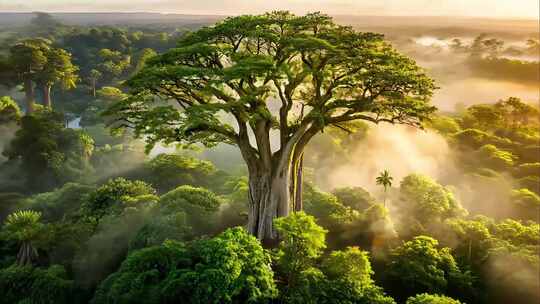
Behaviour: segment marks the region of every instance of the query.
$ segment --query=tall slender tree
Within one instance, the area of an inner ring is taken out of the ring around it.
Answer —
[[[384,188],[384,196],[383,203],[386,207],[387,192],[388,188],[392,186],[393,177],[391,176],[388,170],[385,170],[380,173],[380,174],[376,179],[377,186],[378,185],[382,185]]]
[[[92,95],[95,99],[96,97],[96,91],[97,81],[103,76],[101,72],[95,69],[92,69],[89,73],[88,80],[90,81],[92,90]]]
[[[358,32],[350,27],[335,24],[330,17],[319,13],[296,16],[288,12],[275,12],[262,15],[230,17],[213,26],[201,29],[184,37],[174,49],[148,60],[144,68],[127,82],[131,89],[131,96],[113,106],[108,113],[117,117],[118,127],[133,127],[137,136],[145,136],[149,147],[158,142],[201,143],[209,147],[223,142],[239,147],[249,171],[249,201],[248,230],[260,239],[274,241],[277,235],[272,223],[274,218],[288,215],[300,202],[291,185],[297,185],[298,174],[294,174],[306,146],[315,135],[330,126],[340,126],[354,120],[419,126],[436,109],[428,103],[435,87],[434,83],[414,61],[402,55],[385,42],[382,35]],[[271,144],[271,134],[276,134],[279,139]],[[300,108],[304,108],[304,116],[299,115]]]

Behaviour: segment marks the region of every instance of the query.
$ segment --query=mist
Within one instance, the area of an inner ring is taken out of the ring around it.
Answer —
[[[442,136],[432,131],[426,131],[402,125],[379,124],[381,125],[371,126],[365,139],[358,143],[351,149],[352,153],[351,159],[344,163],[326,167],[325,164],[316,169],[317,182],[329,189],[346,186],[360,186],[371,192],[378,192],[380,187],[375,184],[375,179],[381,171],[388,169],[394,177],[396,184],[407,175],[414,173],[421,173],[438,179],[447,175],[449,171],[455,171],[452,158],[452,154],[446,141]],[[322,173],[318,174],[319,169]]]

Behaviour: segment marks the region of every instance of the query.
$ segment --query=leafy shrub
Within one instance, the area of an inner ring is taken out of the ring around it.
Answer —
[[[165,192],[185,184],[200,186],[207,186],[209,180],[212,174],[216,173],[216,169],[212,163],[186,156],[173,154],[159,154],[147,163],[146,166],[151,173],[147,175],[150,177],[149,181],[159,190]]]
[[[98,288],[92,303],[157,303],[264,303],[277,295],[270,263],[270,257],[264,250],[256,239],[240,227],[227,230],[214,238],[200,240],[185,244],[169,241],[160,246],[146,248],[131,253],[117,272],[109,276]]]
[[[2,295],[0,298],[0,303],[4,304],[23,303],[55,304],[72,303],[73,282],[67,279],[67,275],[63,267],[53,265],[46,269],[27,266],[22,267],[18,266],[13,266],[0,270],[0,290],[2,290]]]
[[[430,295],[432,294],[423,293],[407,299],[406,304],[461,304],[461,302],[452,298],[440,295]]]
[[[66,183],[60,188],[50,192],[46,192],[35,195],[25,200],[22,204],[24,207],[39,211],[43,214],[43,218],[48,221],[53,221],[61,219],[63,217],[68,217],[77,211],[84,202],[85,196],[87,194],[94,190],[94,187],[75,183]]]
[[[514,164],[514,160],[517,158],[511,152],[505,151],[499,149],[493,145],[489,144],[481,147],[478,151],[479,155],[484,162],[486,166],[496,169],[501,170],[509,170]]]
[[[88,217],[99,219],[107,215],[119,214],[126,208],[133,207],[135,208],[141,205],[157,201],[155,194],[155,190],[147,183],[140,181],[132,181],[121,178],[112,179],[89,194],[81,209],[82,215]]]
[[[431,237],[423,236],[417,236],[412,240],[404,243],[391,252],[387,266],[386,276],[391,285],[395,295],[400,299],[405,299],[410,296],[423,292],[444,294],[448,292],[451,285],[470,285],[471,278],[466,273],[462,273],[452,255],[449,248],[438,248],[439,242]],[[457,279],[466,282],[455,282]]]
[[[171,215],[180,212],[185,214],[187,219],[187,224],[192,227],[195,232],[202,233],[207,233],[213,231],[218,225],[216,221],[217,212],[224,201],[211,191],[204,188],[199,188],[185,185],[177,188],[163,195],[160,200],[158,207],[162,215]]]

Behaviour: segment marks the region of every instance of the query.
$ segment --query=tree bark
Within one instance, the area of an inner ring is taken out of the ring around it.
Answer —
[[[258,172],[250,175],[249,182],[249,203],[248,226],[248,231],[262,241],[266,246],[274,246],[278,236],[273,226],[273,220],[278,217],[284,217],[288,215],[290,210],[289,202],[290,202],[289,184],[290,180],[289,176],[290,164],[288,163],[283,166],[277,166],[266,172]]]
[[[92,94],[93,98],[96,98],[96,81],[94,78],[92,81]]]
[[[303,154],[302,154],[297,162],[297,164],[294,172],[293,173],[294,180],[293,184],[294,184],[293,190],[294,212],[298,212],[303,210],[303,195],[302,197],[303,189]]]
[[[35,259],[38,255],[37,250],[28,242],[23,242],[21,246],[17,255],[17,264],[21,266],[30,265],[32,264]]]
[[[51,107],[52,109],[51,98],[51,87],[52,86],[44,84],[46,85],[43,85],[43,102],[44,106],[50,109]]]
[[[34,110],[34,90],[33,86],[32,81],[30,78],[26,78],[24,82],[25,98],[27,114],[31,114]]]
[[[258,150],[254,149],[250,144],[246,133],[247,128],[244,123],[240,123],[238,142],[242,155],[248,166],[249,176],[249,196],[248,231],[262,241],[265,246],[270,247],[277,245],[278,236],[272,224],[275,218],[288,216],[291,210],[300,211],[291,204],[292,198],[297,196],[297,187],[298,177],[303,172],[295,170],[306,142],[316,133],[316,129],[311,128],[311,123],[302,124],[298,129],[286,142],[282,142],[282,146],[279,151],[272,153],[270,147],[269,133],[270,129],[270,123],[261,123],[256,125],[254,132]],[[292,180],[296,184],[291,184]]]

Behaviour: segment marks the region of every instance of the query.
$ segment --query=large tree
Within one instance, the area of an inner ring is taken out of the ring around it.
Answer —
[[[26,109],[27,113],[32,113],[35,101],[34,86],[33,81],[38,73],[43,69],[47,62],[47,52],[49,51],[51,42],[45,39],[39,38],[35,38],[22,41],[12,46],[10,50],[9,62],[16,76],[17,80],[23,83],[25,93]]]
[[[46,53],[46,59],[47,61],[42,70],[37,73],[35,80],[42,90],[43,100],[44,107],[52,108],[51,93],[51,89],[53,85],[60,83],[63,89],[70,89],[75,87],[78,79],[77,70],[78,72],[78,67],[71,62],[71,54],[63,49],[50,47]]]
[[[110,108],[109,114],[117,115],[119,126],[134,128],[137,135],[145,136],[150,146],[158,142],[201,143],[207,146],[224,143],[238,146],[247,165],[249,173],[249,211],[248,230],[260,239],[271,240],[278,236],[272,226],[272,218],[285,216],[292,210],[301,210],[301,202],[297,198],[299,162],[306,146],[313,136],[330,126],[346,128],[347,123],[357,120],[406,124],[418,126],[436,109],[428,103],[435,87],[433,82],[415,62],[394,50],[379,34],[358,32],[349,27],[335,24],[330,17],[319,13],[296,16],[287,12],[274,12],[262,15],[231,17],[213,26],[204,28],[188,35],[179,41],[178,47],[148,60],[144,68],[128,81],[132,96]]]

